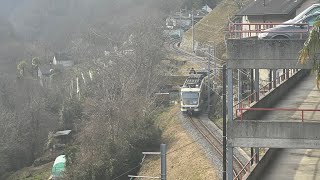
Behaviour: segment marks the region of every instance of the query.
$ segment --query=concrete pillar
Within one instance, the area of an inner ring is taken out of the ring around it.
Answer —
[[[249,96],[253,96],[252,95],[254,92],[254,69],[250,69],[250,93],[251,95]],[[254,98],[254,97],[249,97],[251,98],[251,102],[249,103],[252,103]]]
[[[260,100],[259,99],[260,92],[259,88],[260,90],[259,85],[259,69],[255,69],[255,87],[256,97],[256,101]],[[255,148],[256,156],[256,161],[258,164],[259,160],[259,148]]]
[[[275,68],[273,71],[273,88],[276,88],[277,86],[277,71]]]
[[[259,99],[260,92],[259,83],[259,69],[255,69],[255,91],[256,93],[255,98],[257,102]]]
[[[239,106],[242,99],[242,82],[241,78],[242,80],[242,75],[240,70],[238,70],[238,100]]]
[[[272,88],[272,71],[270,68],[269,73],[269,90],[273,89]]]

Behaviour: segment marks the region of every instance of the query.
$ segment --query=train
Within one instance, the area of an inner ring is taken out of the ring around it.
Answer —
[[[203,71],[199,71],[191,74],[190,73],[188,77],[185,81],[183,85],[180,89],[180,95],[181,101],[180,99],[181,108],[181,112],[184,112],[190,114],[199,113],[204,107],[204,100],[207,95],[207,89],[206,82],[208,78],[207,73],[208,72]]]

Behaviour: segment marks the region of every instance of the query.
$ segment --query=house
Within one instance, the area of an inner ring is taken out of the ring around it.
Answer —
[[[168,29],[172,29],[176,26],[177,22],[177,20],[176,19],[172,17],[168,17],[166,20],[166,26]]]
[[[52,65],[58,66],[60,65],[64,67],[65,68],[72,67],[74,65],[74,61],[72,60],[71,56],[66,53],[55,53],[53,59],[52,63],[54,64]]]
[[[234,21],[236,23],[281,23],[293,18],[298,14],[313,4],[319,2],[318,0],[251,0],[248,5],[243,7],[236,13],[236,17]],[[235,27],[236,29],[247,30],[253,30],[264,29],[272,27],[274,25],[268,25],[262,27],[258,25],[243,25],[240,27]],[[245,36],[256,36],[255,32],[249,35]]]
[[[41,85],[46,87],[50,86],[50,77],[52,70],[51,66],[49,65],[40,65],[38,69],[38,77],[40,81],[40,83]]]
[[[206,5],[202,7],[202,11],[203,10],[209,13],[212,11],[212,7],[211,9],[208,5]]]
[[[66,144],[70,142],[71,138],[71,134],[72,130],[64,130],[60,131],[57,131],[53,136],[57,141],[57,143],[53,145],[53,149],[57,150],[58,149],[63,149],[66,145]]]
[[[320,2],[316,0],[251,0],[251,2],[246,6],[242,8],[236,13],[236,17],[243,23],[280,23],[293,18],[298,14],[308,7],[315,3]]]

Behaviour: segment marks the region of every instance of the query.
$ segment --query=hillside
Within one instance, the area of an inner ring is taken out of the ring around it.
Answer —
[[[239,9],[237,4],[235,0],[223,0],[206,16],[197,23],[195,25],[194,33],[195,43],[195,47],[200,44],[213,44],[214,41],[218,46],[218,50],[224,47],[225,31],[227,30],[227,26],[228,22],[234,15]],[[191,51],[192,45],[192,29],[189,29],[184,35],[182,40],[181,47],[186,50]],[[222,56],[219,53],[218,56]]]
[[[10,74],[10,75],[15,76],[16,72],[16,65],[17,63],[23,55],[25,47],[24,48],[22,44],[17,37],[11,23],[5,18],[1,16],[0,17],[0,72]]]
[[[191,143],[194,141],[182,124],[178,115],[180,112],[177,106],[176,106],[161,115],[158,121],[163,132],[162,138],[168,146],[168,152],[178,149],[187,144],[192,144],[186,148],[185,148],[177,153],[173,153],[167,157],[168,179],[188,179],[192,180],[199,179],[199,180],[206,179],[219,179],[219,174],[220,172],[215,169],[200,147],[197,143]],[[195,25],[195,41],[202,43],[207,43],[213,41],[217,44],[219,44],[218,51],[221,47],[220,54],[224,53],[223,47],[224,48],[225,29],[229,19],[237,12],[238,6],[235,0],[223,0],[215,9]],[[152,157],[148,156],[139,173],[142,176],[159,176],[160,161],[159,157]],[[192,35],[192,30],[190,29],[185,33],[180,47],[191,52],[192,43],[191,41]],[[183,59],[187,62],[180,68],[180,73],[184,72],[191,67],[199,68],[193,63],[187,61],[189,59]],[[182,58],[177,55],[173,58],[178,59]]]
[[[157,121],[159,125],[163,132],[162,140],[168,145],[167,151],[169,152],[167,158],[167,179],[182,180],[198,180],[209,179],[213,180],[218,179],[218,171],[214,169],[210,161],[206,156],[198,144],[194,142],[194,140],[187,132],[179,119],[179,115],[180,111],[179,106],[176,105],[169,110],[163,113],[159,117]],[[160,160],[159,156],[147,156],[147,157],[140,171],[139,175],[144,176],[159,176],[160,171]]]

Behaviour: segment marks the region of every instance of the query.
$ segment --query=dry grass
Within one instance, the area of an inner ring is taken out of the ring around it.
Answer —
[[[186,61],[186,63],[180,67],[180,68],[177,72],[177,74],[182,75],[189,75],[189,72],[191,68],[194,68],[195,70],[200,69],[203,67],[199,64],[195,63],[191,61]]]
[[[238,8],[234,0],[224,0],[219,3],[217,7],[212,10],[214,11],[211,12],[197,23],[195,26],[195,28],[194,32],[195,36],[194,37],[196,41],[202,43],[215,42],[216,44],[223,43],[224,41],[225,35],[225,31],[230,18],[234,16],[234,15],[238,10]],[[191,45],[192,34],[192,30],[190,28],[184,35],[181,46],[185,49],[190,49]]]
[[[167,179],[172,180],[194,180],[217,179],[216,172],[213,167],[208,160],[204,153],[200,148],[197,143],[193,143],[194,141],[183,128],[178,118],[178,113],[180,113],[179,106],[176,106],[168,111],[163,113],[158,119],[159,124],[163,131],[163,141],[168,145],[167,166]],[[158,176],[160,175],[160,161],[159,157],[155,156],[149,156],[145,161],[139,175]],[[183,147],[188,144],[191,144],[185,147]]]
[[[47,180],[51,174],[51,170],[53,163],[54,162],[52,162],[36,167],[32,167],[32,166],[24,168],[15,172],[5,179],[10,180]]]

